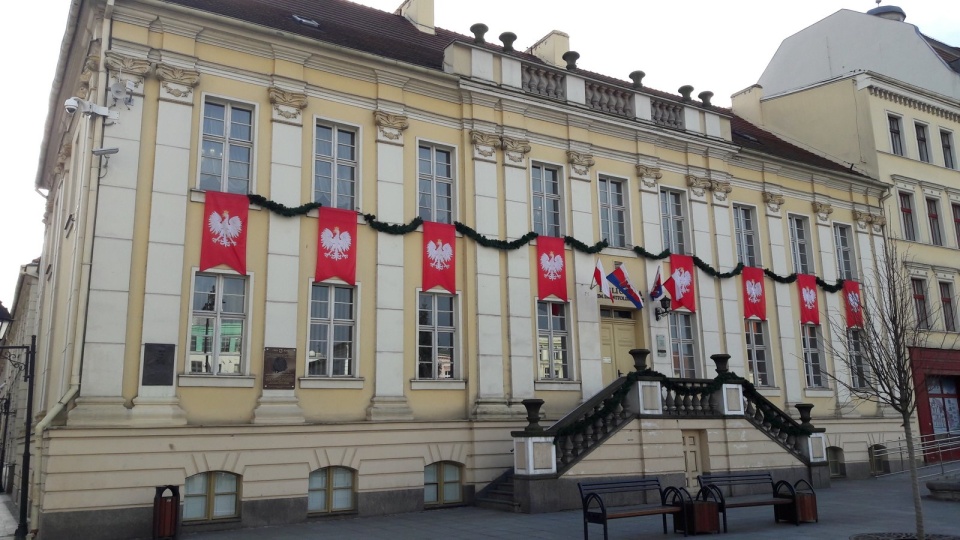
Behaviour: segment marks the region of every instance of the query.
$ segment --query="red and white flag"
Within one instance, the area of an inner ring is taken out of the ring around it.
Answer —
[[[538,236],[537,241],[538,297],[542,300],[552,295],[562,301],[567,301],[567,290],[564,239],[555,237]]]
[[[215,267],[222,264],[231,268],[242,275],[246,275],[246,253],[249,201],[246,195],[212,191],[206,191],[200,259],[200,271]]]
[[[816,276],[804,274],[798,274],[797,280],[800,302],[800,324],[810,323],[820,325]]]
[[[742,273],[744,301],[744,318],[749,318],[754,317],[760,320],[766,320],[766,307],[765,290],[764,273],[761,268],[751,267],[744,267]]]
[[[613,302],[613,297],[609,282],[605,278],[606,274],[602,266],[602,262],[598,257],[593,276],[594,280],[599,287],[602,295],[608,297]]]
[[[456,234],[454,225],[431,222],[423,222],[423,271],[422,290],[427,291],[435,287],[439,287],[451,294],[456,294],[455,248]]]
[[[845,280],[843,286],[843,293],[846,309],[847,328],[859,327],[863,327],[863,305],[859,282],[851,280]]]
[[[325,207],[321,207],[319,211],[318,230],[318,243],[317,262],[315,274],[315,281],[319,282],[331,278],[338,278],[351,285],[355,285],[356,275],[356,251],[355,246],[357,238],[357,215],[355,211]]]
[[[681,255],[671,255],[670,260],[671,272],[670,276],[663,284],[664,289],[669,293],[672,301],[672,309],[683,307],[694,313],[696,309],[693,259],[691,256]]]

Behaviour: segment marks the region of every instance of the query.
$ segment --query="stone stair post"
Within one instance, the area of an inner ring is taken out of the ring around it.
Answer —
[[[715,392],[710,398],[712,409],[716,412],[722,412],[723,415],[737,415],[742,416],[746,414],[746,410],[744,403],[743,386],[739,383],[724,383],[720,392]],[[717,378],[721,378],[729,374],[729,364],[730,354],[719,353],[710,356],[716,366]]]

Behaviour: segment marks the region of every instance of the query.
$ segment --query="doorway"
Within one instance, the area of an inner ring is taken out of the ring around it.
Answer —
[[[638,317],[639,312],[634,310],[600,307],[601,321],[601,353],[603,365],[603,380],[605,387],[620,376],[625,375],[634,369],[633,359],[629,353],[631,349],[642,347],[637,338],[637,326],[635,317]]]
[[[686,486],[688,490],[698,489],[698,485],[697,476],[702,474],[703,469],[702,436],[702,432],[697,430],[682,430],[681,432],[683,441],[682,448],[684,459]]]

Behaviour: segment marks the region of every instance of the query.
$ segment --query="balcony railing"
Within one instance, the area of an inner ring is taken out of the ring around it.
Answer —
[[[656,124],[668,127],[684,129],[684,114],[682,105],[667,101],[651,99],[651,119]]]
[[[521,69],[521,86],[524,91],[553,99],[562,100],[565,98],[565,74],[561,72],[530,64],[522,64]]]
[[[585,84],[585,104],[590,108],[594,110],[626,117],[633,118],[633,111],[631,105],[632,94],[622,89],[593,82],[587,81]]]

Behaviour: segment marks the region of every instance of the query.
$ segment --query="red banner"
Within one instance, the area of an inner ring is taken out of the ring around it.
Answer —
[[[797,280],[800,302],[800,324],[810,323],[820,325],[820,317],[818,305],[818,299],[816,277],[812,275],[802,274],[798,274]]]
[[[670,277],[662,284],[670,295],[672,302],[672,309],[683,307],[687,308],[691,312],[696,312],[694,273],[694,266],[692,257],[684,255],[671,255],[670,260],[671,272]]]
[[[859,282],[851,280],[845,280],[843,286],[843,293],[846,309],[847,328],[858,327],[863,327],[863,305]]]
[[[352,210],[347,210],[325,207],[321,207],[319,211],[318,230],[318,248],[315,281],[319,282],[331,278],[338,278],[351,285],[355,285],[356,277],[356,254],[355,245],[357,238],[357,213]]]
[[[551,295],[563,301],[567,301],[567,288],[564,239],[555,237],[537,236],[538,298],[542,300]]]
[[[742,273],[744,301],[744,317],[749,318],[754,317],[760,320],[766,320],[766,306],[764,274],[763,269],[754,267],[744,267]]]
[[[455,227],[451,224],[444,224],[433,222],[423,222],[423,271],[422,290],[427,291],[438,286],[451,294],[456,294],[455,249],[456,234]]]
[[[223,264],[228,266],[242,275],[246,275],[246,247],[248,219],[249,199],[244,195],[213,191],[206,191],[205,198],[203,228],[201,244],[200,267],[201,271]]]

